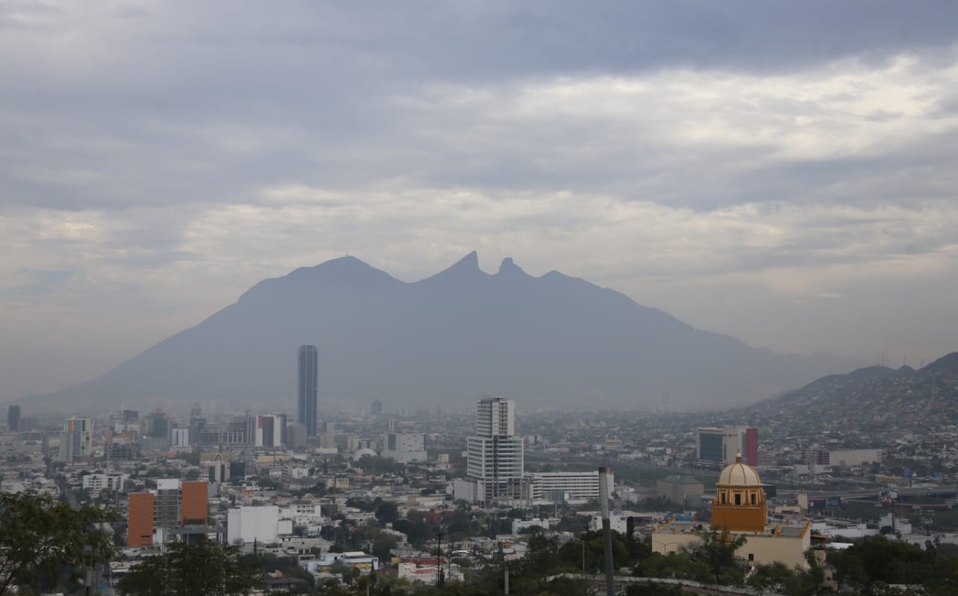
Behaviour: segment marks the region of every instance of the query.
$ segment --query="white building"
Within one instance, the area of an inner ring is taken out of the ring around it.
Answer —
[[[580,503],[600,498],[601,494],[599,471],[590,472],[564,472],[534,473],[526,475],[526,497],[534,502],[538,501]],[[607,484],[608,495],[611,499],[614,485],[614,476],[611,470],[606,472],[608,480]]]
[[[489,502],[520,498],[524,469],[524,447],[522,438],[515,435],[515,406],[513,401],[501,398],[482,398],[477,405],[477,434],[467,438],[467,473],[469,480],[478,486],[472,491],[479,502]]]
[[[514,401],[501,398],[482,398],[477,405],[477,435],[485,437],[502,436],[515,436],[515,406]]]
[[[171,446],[175,448],[185,448],[190,446],[190,428],[172,428],[171,442]]]
[[[255,541],[264,544],[275,543],[279,541],[279,536],[292,534],[293,528],[293,519],[281,519],[280,508],[276,506],[245,506],[228,510],[227,529],[227,539],[230,544],[240,541],[244,543],[251,543]]]
[[[391,458],[398,462],[404,463],[419,462],[425,462],[427,458],[427,453],[424,446],[424,433],[411,433],[389,432],[384,435],[382,457]]]
[[[87,475],[82,478],[82,489],[98,492],[103,490],[118,491],[123,491],[125,479],[129,477],[129,474],[109,474],[102,473],[98,474],[91,474]]]
[[[557,518],[542,519],[538,518],[534,518],[529,520],[512,519],[512,534],[516,535],[520,534],[523,530],[527,530],[536,527],[546,530],[558,526],[561,520]]]
[[[288,519],[292,520],[294,526],[307,526],[305,527],[320,525],[324,520],[320,504],[309,502],[294,502],[287,506],[281,508],[280,513],[281,519]]]

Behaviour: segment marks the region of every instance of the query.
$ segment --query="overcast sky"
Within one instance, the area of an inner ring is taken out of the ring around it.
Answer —
[[[884,348],[890,363],[917,365],[958,349],[958,7],[954,0],[692,0],[597,2],[551,0],[211,1],[0,1],[0,400],[55,389],[93,377],[232,302],[254,282],[349,253],[410,282],[432,274],[475,249],[487,271],[508,255],[534,276],[554,269],[616,289],[693,324],[781,352],[826,351],[874,364]]]

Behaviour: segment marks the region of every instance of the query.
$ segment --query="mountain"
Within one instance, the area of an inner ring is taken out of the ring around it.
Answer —
[[[554,271],[536,278],[506,258],[495,275],[481,271],[474,251],[446,270],[419,282],[405,283],[353,257],[340,258],[256,284],[236,301],[199,324],[168,338],[102,376],[69,389],[30,399],[33,407],[79,404],[89,408],[146,407],[214,400],[229,406],[290,410],[294,408],[297,346],[305,343],[319,346],[321,400],[365,402],[379,397],[394,407],[461,406],[483,395],[509,395],[525,404],[586,407],[653,406],[715,407],[757,400],[845,365],[827,355],[781,355],[751,347],[732,337],[695,329],[661,310],[642,306],[620,293]]]
[[[917,370],[907,366],[896,369],[878,366],[859,369],[847,374],[826,376],[778,398],[765,401],[750,408],[749,414],[761,416],[765,419],[779,419],[793,421],[789,429],[797,435],[814,436],[813,430],[821,431],[830,424],[837,424],[843,428],[845,433],[862,433],[866,436],[900,437],[902,432],[921,433],[940,429],[943,425],[958,424],[958,352],[953,352]]]

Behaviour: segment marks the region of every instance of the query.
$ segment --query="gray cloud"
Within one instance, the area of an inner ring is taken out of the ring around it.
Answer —
[[[958,290],[956,255],[958,113],[953,108],[958,75],[958,6],[952,1],[867,0],[604,2],[533,1],[517,2],[93,2],[76,5],[0,0],[0,334],[1,378],[13,378],[11,393],[81,380],[78,368],[62,379],[34,381],[24,356],[55,348],[67,354],[95,335],[108,358],[84,357],[84,370],[94,372],[225,305],[255,281],[349,251],[408,280],[422,277],[476,248],[489,263],[510,255],[532,273],[556,269],[608,284],[697,324],[780,350],[828,350],[842,312],[871,313],[839,350],[854,357],[870,349],[886,318],[856,302],[900,294],[904,283],[929,311],[945,315],[937,293]],[[928,358],[947,347],[938,324],[925,344],[903,324],[887,337]],[[65,338],[56,346],[43,343],[53,329]]]

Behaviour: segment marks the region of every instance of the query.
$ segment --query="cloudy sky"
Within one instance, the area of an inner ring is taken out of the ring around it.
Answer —
[[[693,324],[782,352],[827,351],[873,364],[884,348],[889,362],[916,364],[958,349],[958,7],[954,0],[700,0],[575,2],[562,0],[249,1],[229,0],[58,1],[0,0],[0,400],[56,389],[91,377],[232,302],[258,280],[349,253],[410,282],[435,272],[475,249],[487,271],[508,255],[535,276],[554,269],[623,291],[642,304],[662,308]]]

